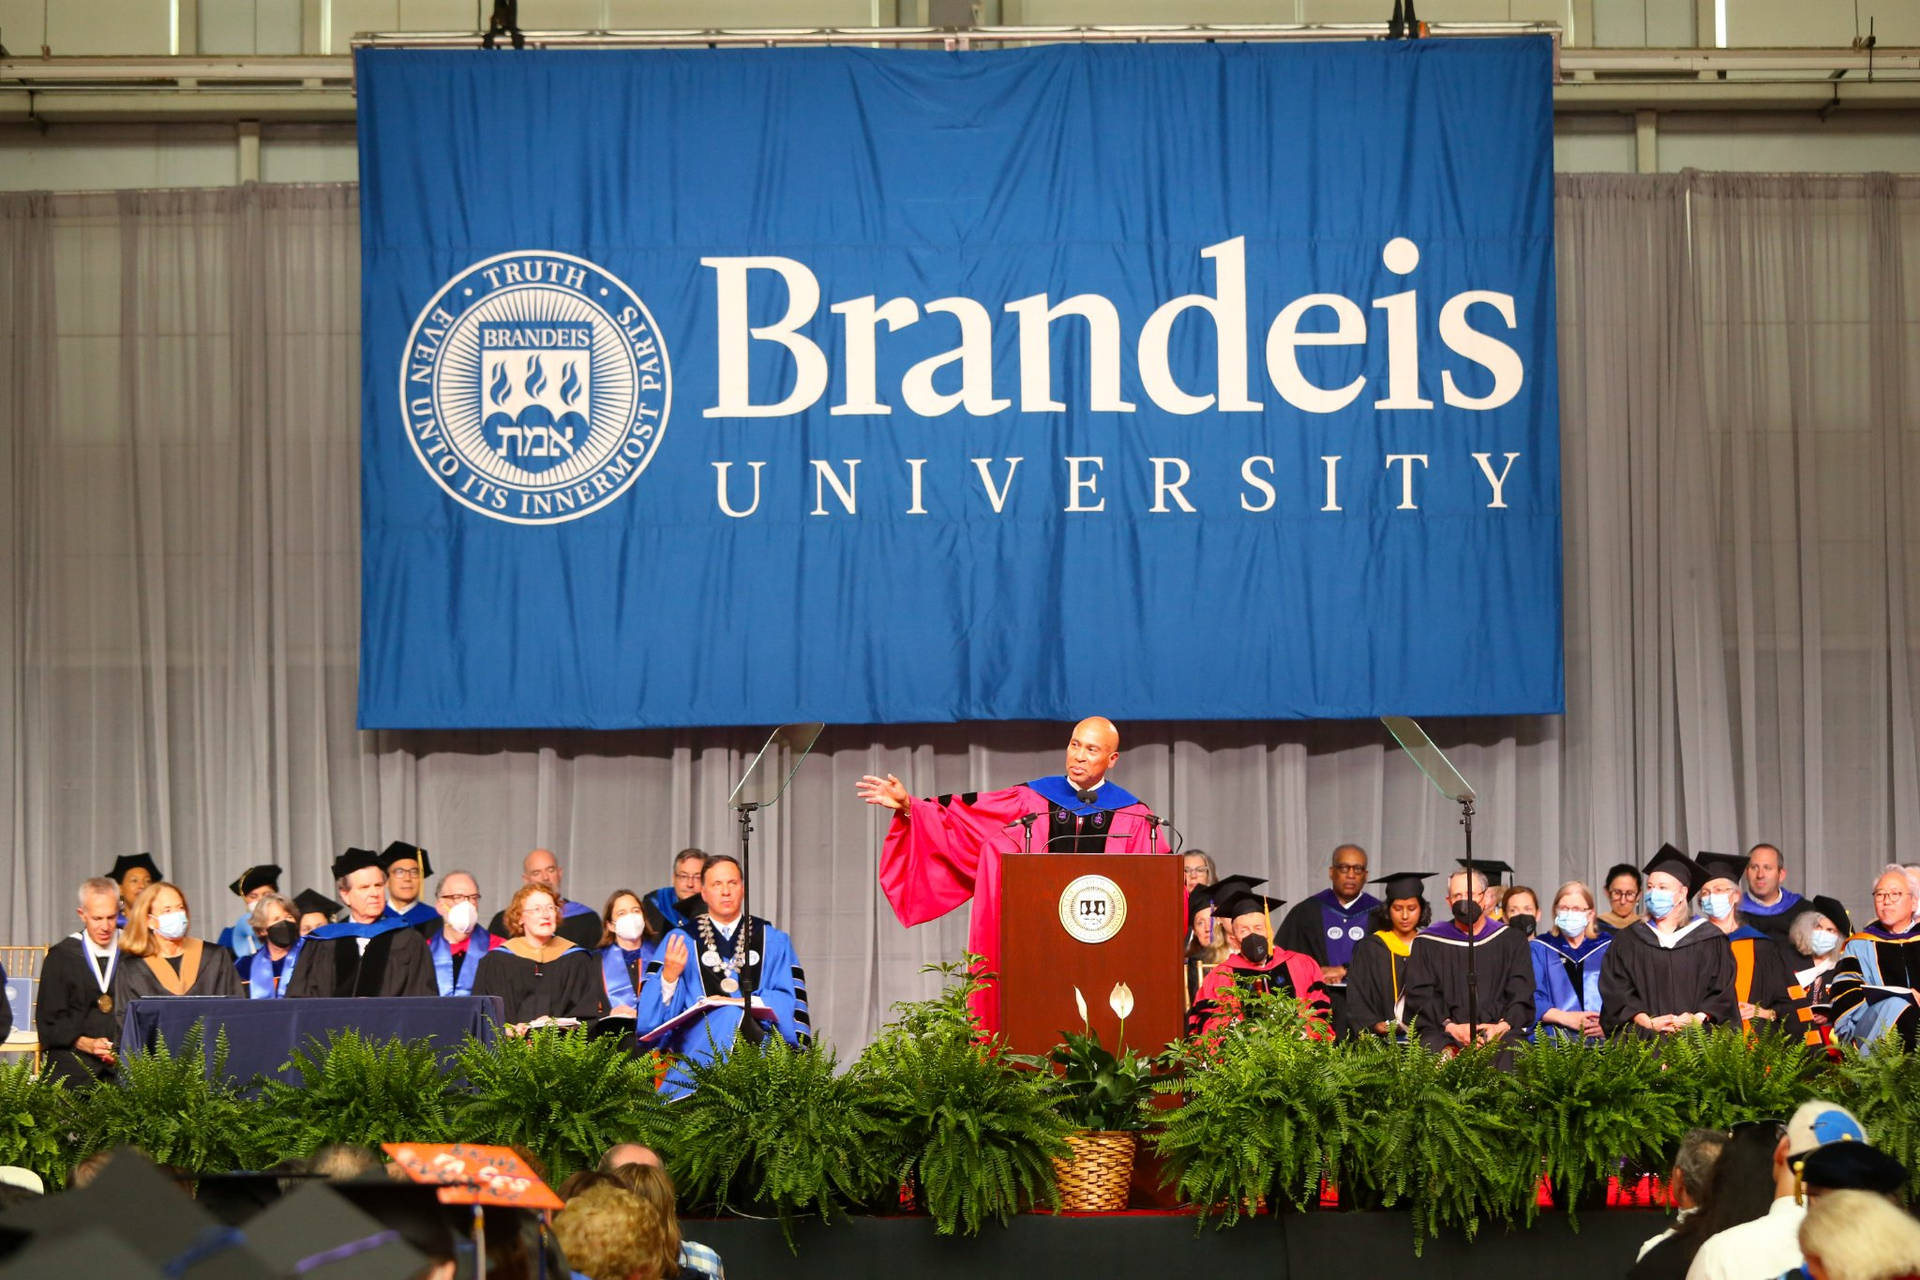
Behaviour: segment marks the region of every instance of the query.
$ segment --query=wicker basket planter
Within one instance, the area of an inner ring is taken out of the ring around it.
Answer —
[[[1060,1210],[1067,1212],[1115,1212],[1127,1207],[1138,1135],[1131,1131],[1076,1131],[1066,1138],[1072,1157],[1053,1160],[1061,1199]]]

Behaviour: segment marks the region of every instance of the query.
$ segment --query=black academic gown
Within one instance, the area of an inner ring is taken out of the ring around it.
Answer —
[[[72,1046],[81,1037],[117,1038],[120,1018],[114,1013],[100,1011],[97,1004],[102,993],[91,960],[80,937],[68,937],[53,945],[42,961],[36,1008],[36,1031],[52,1071],[72,1085],[89,1085],[96,1079],[111,1077],[114,1069],[94,1056],[75,1051]]]
[[[1773,941],[1758,930],[1742,928],[1728,937],[1735,961],[1735,999],[1772,1011],[1774,1019],[1755,1018],[1749,1028],[1797,1032],[1798,1019],[1790,992],[1792,974]]]
[[[1336,1027],[1340,1035],[1357,1037],[1378,1034],[1372,1029],[1379,1023],[1395,1024],[1397,993],[1404,989],[1406,961],[1389,948],[1378,931],[1370,934],[1356,946],[1348,969],[1344,1024]]]
[[[556,931],[556,936],[563,938],[590,952],[599,947],[605,932],[601,915],[569,899],[563,908],[563,915]],[[487,930],[499,938],[509,938],[504,909],[492,917]],[[574,909],[577,914],[564,914],[567,909]]]
[[[174,971],[169,961],[156,955],[150,960],[122,953],[114,977],[114,1017],[122,1023],[129,1004],[136,999],[179,996],[245,998],[246,992],[238,977],[233,953],[214,943],[201,940],[198,970],[184,990],[173,991],[154,966],[165,966],[171,975]]]
[[[356,937],[324,938],[309,936],[302,950],[286,994],[289,998],[378,996],[383,997],[437,996],[439,992],[427,943],[417,930],[400,925],[369,940],[364,954],[358,951]]]
[[[473,994],[500,996],[505,1004],[505,1022],[512,1024],[529,1022],[540,1017],[590,1019],[605,1015],[604,985],[598,955],[577,946],[554,959],[540,964],[512,952],[510,944],[494,948],[481,958],[475,972],[472,987]]]
[[[1605,959],[1600,977],[1602,1030],[1608,1034],[1625,1027],[1640,1035],[1657,1034],[1640,1028],[1632,1020],[1642,1011],[1654,1017],[1700,1011],[1718,1025],[1738,1024],[1734,957],[1726,936],[1703,917],[1692,922],[1672,949],[1662,948],[1651,924],[1641,921],[1615,935]]]
[[[1466,935],[1454,921],[1442,922],[1415,936],[1405,970],[1405,1011],[1423,1043],[1435,1051],[1455,1043],[1445,1032],[1444,1022],[1465,1024],[1469,1021]],[[1481,1025],[1508,1022],[1507,1042],[1524,1038],[1534,1021],[1534,975],[1527,937],[1496,922],[1474,937],[1475,1012]]]

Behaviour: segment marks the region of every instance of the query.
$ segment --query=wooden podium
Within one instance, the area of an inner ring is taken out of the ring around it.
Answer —
[[[1077,986],[1086,1001],[1092,1027],[1107,1048],[1118,1050],[1119,1021],[1108,1000],[1115,983],[1125,982],[1136,1004],[1125,1025],[1125,1043],[1144,1053],[1154,1054],[1182,1033],[1186,1001],[1182,949],[1185,933],[1182,859],[1173,855],[1028,853],[1003,855],[999,981],[1002,1030],[1017,1053],[1044,1054],[1060,1042],[1062,1031],[1079,1031],[1083,1025],[1072,994]]]

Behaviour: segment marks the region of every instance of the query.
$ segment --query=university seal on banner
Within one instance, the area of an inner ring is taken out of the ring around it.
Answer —
[[[1117,883],[1108,877],[1096,874],[1077,877],[1062,890],[1058,905],[1059,920],[1067,933],[1079,941],[1092,944],[1102,943],[1116,936],[1125,924],[1128,910],[1125,895]]]
[[[666,426],[672,394],[668,355],[649,311],[626,283],[585,259],[550,251],[516,251],[477,262],[445,284],[414,321],[400,370],[400,395],[410,443],[421,464],[450,497],[482,515],[518,524],[547,524],[576,519],[601,509],[624,494],[652,459]]]

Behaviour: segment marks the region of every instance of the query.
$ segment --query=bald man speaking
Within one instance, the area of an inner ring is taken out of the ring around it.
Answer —
[[[967,947],[985,957],[989,968],[998,970],[1002,856],[1022,852],[1154,853],[1162,851],[1149,807],[1106,776],[1118,759],[1119,733],[1110,720],[1092,716],[1074,727],[1066,752],[1064,773],[1003,790],[914,799],[895,775],[863,777],[855,786],[861,800],[894,811],[882,851],[879,874],[881,886],[902,924],[910,927],[939,917],[972,899]],[[991,986],[975,995],[974,1009],[989,1032],[1000,1028],[997,990]],[[1020,822],[1031,815],[1030,828]]]

